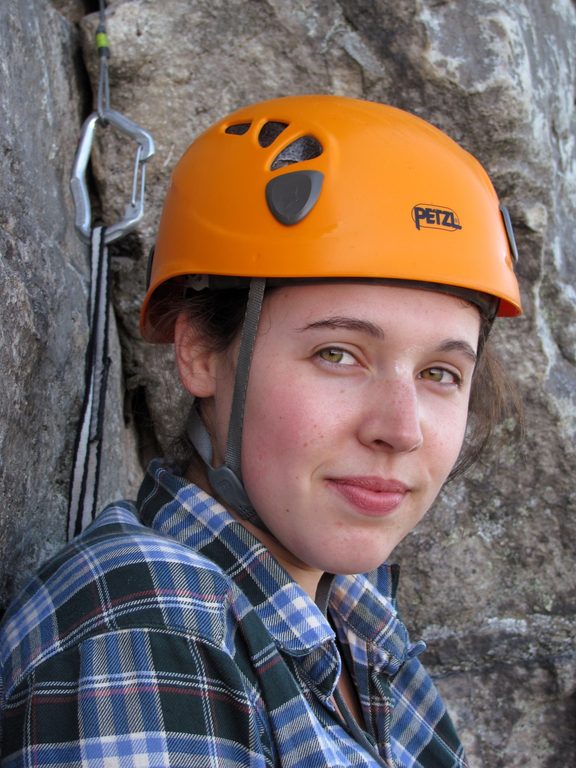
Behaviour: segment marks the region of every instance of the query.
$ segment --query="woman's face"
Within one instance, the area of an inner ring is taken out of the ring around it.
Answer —
[[[275,553],[296,579],[318,572],[351,573],[369,571],[385,561],[397,544],[412,530],[428,510],[457,459],[463,440],[480,325],[478,310],[460,300],[444,294],[402,287],[355,284],[324,284],[282,288],[271,293],[265,300],[248,385],[242,447],[243,482],[257,512],[276,539]],[[215,442],[215,464],[220,463],[224,454],[233,382],[230,352],[214,356],[213,398],[206,413]]]

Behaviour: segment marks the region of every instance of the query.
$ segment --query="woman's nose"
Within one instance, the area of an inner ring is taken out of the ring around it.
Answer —
[[[418,449],[423,444],[423,436],[420,411],[416,383],[411,379],[388,379],[373,386],[369,396],[370,400],[366,402],[359,430],[359,439],[363,444],[392,452],[410,452]]]

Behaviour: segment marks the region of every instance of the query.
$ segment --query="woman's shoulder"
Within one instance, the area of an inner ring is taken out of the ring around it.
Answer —
[[[103,582],[102,596],[115,604],[120,600],[141,599],[152,594],[189,598],[193,594],[199,599],[220,602],[226,598],[231,583],[219,566],[198,552],[173,538],[143,524],[140,520],[133,502],[123,501],[108,506],[82,534],[39,569],[37,578],[44,586],[49,583],[59,600],[78,599],[80,591],[96,582]]]
[[[215,645],[222,645],[227,631],[229,607],[238,596],[232,580],[213,562],[185,545],[141,524],[133,503],[124,501],[108,506],[87,530],[44,564],[30,582],[11,604],[0,627],[0,664],[6,672],[21,674],[53,655],[70,649],[99,634],[134,629],[152,630],[199,638]]]

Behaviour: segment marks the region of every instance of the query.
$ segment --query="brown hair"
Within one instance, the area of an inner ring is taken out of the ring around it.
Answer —
[[[523,431],[523,411],[520,396],[512,380],[505,370],[490,341],[485,338],[480,347],[479,356],[473,376],[469,407],[468,429],[460,455],[450,475],[449,480],[462,475],[494,444],[498,426],[507,418],[512,419],[519,433]]]

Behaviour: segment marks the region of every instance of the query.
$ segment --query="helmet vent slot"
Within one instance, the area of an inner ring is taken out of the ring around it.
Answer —
[[[265,148],[271,145],[275,140],[288,126],[288,124],[280,121],[269,121],[264,124],[259,133],[258,137],[258,141],[261,147]]]
[[[249,130],[251,123],[249,122],[245,122],[243,123],[239,123],[230,125],[225,128],[225,133],[235,135],[243,135]]]
[[[295,163],[313,159],[322,154],[323,148],[319,141],[314,137],[310,135],[306,135],[297,139],[282,150],[275,158],[271,166],[271,170],[276,170]]]

